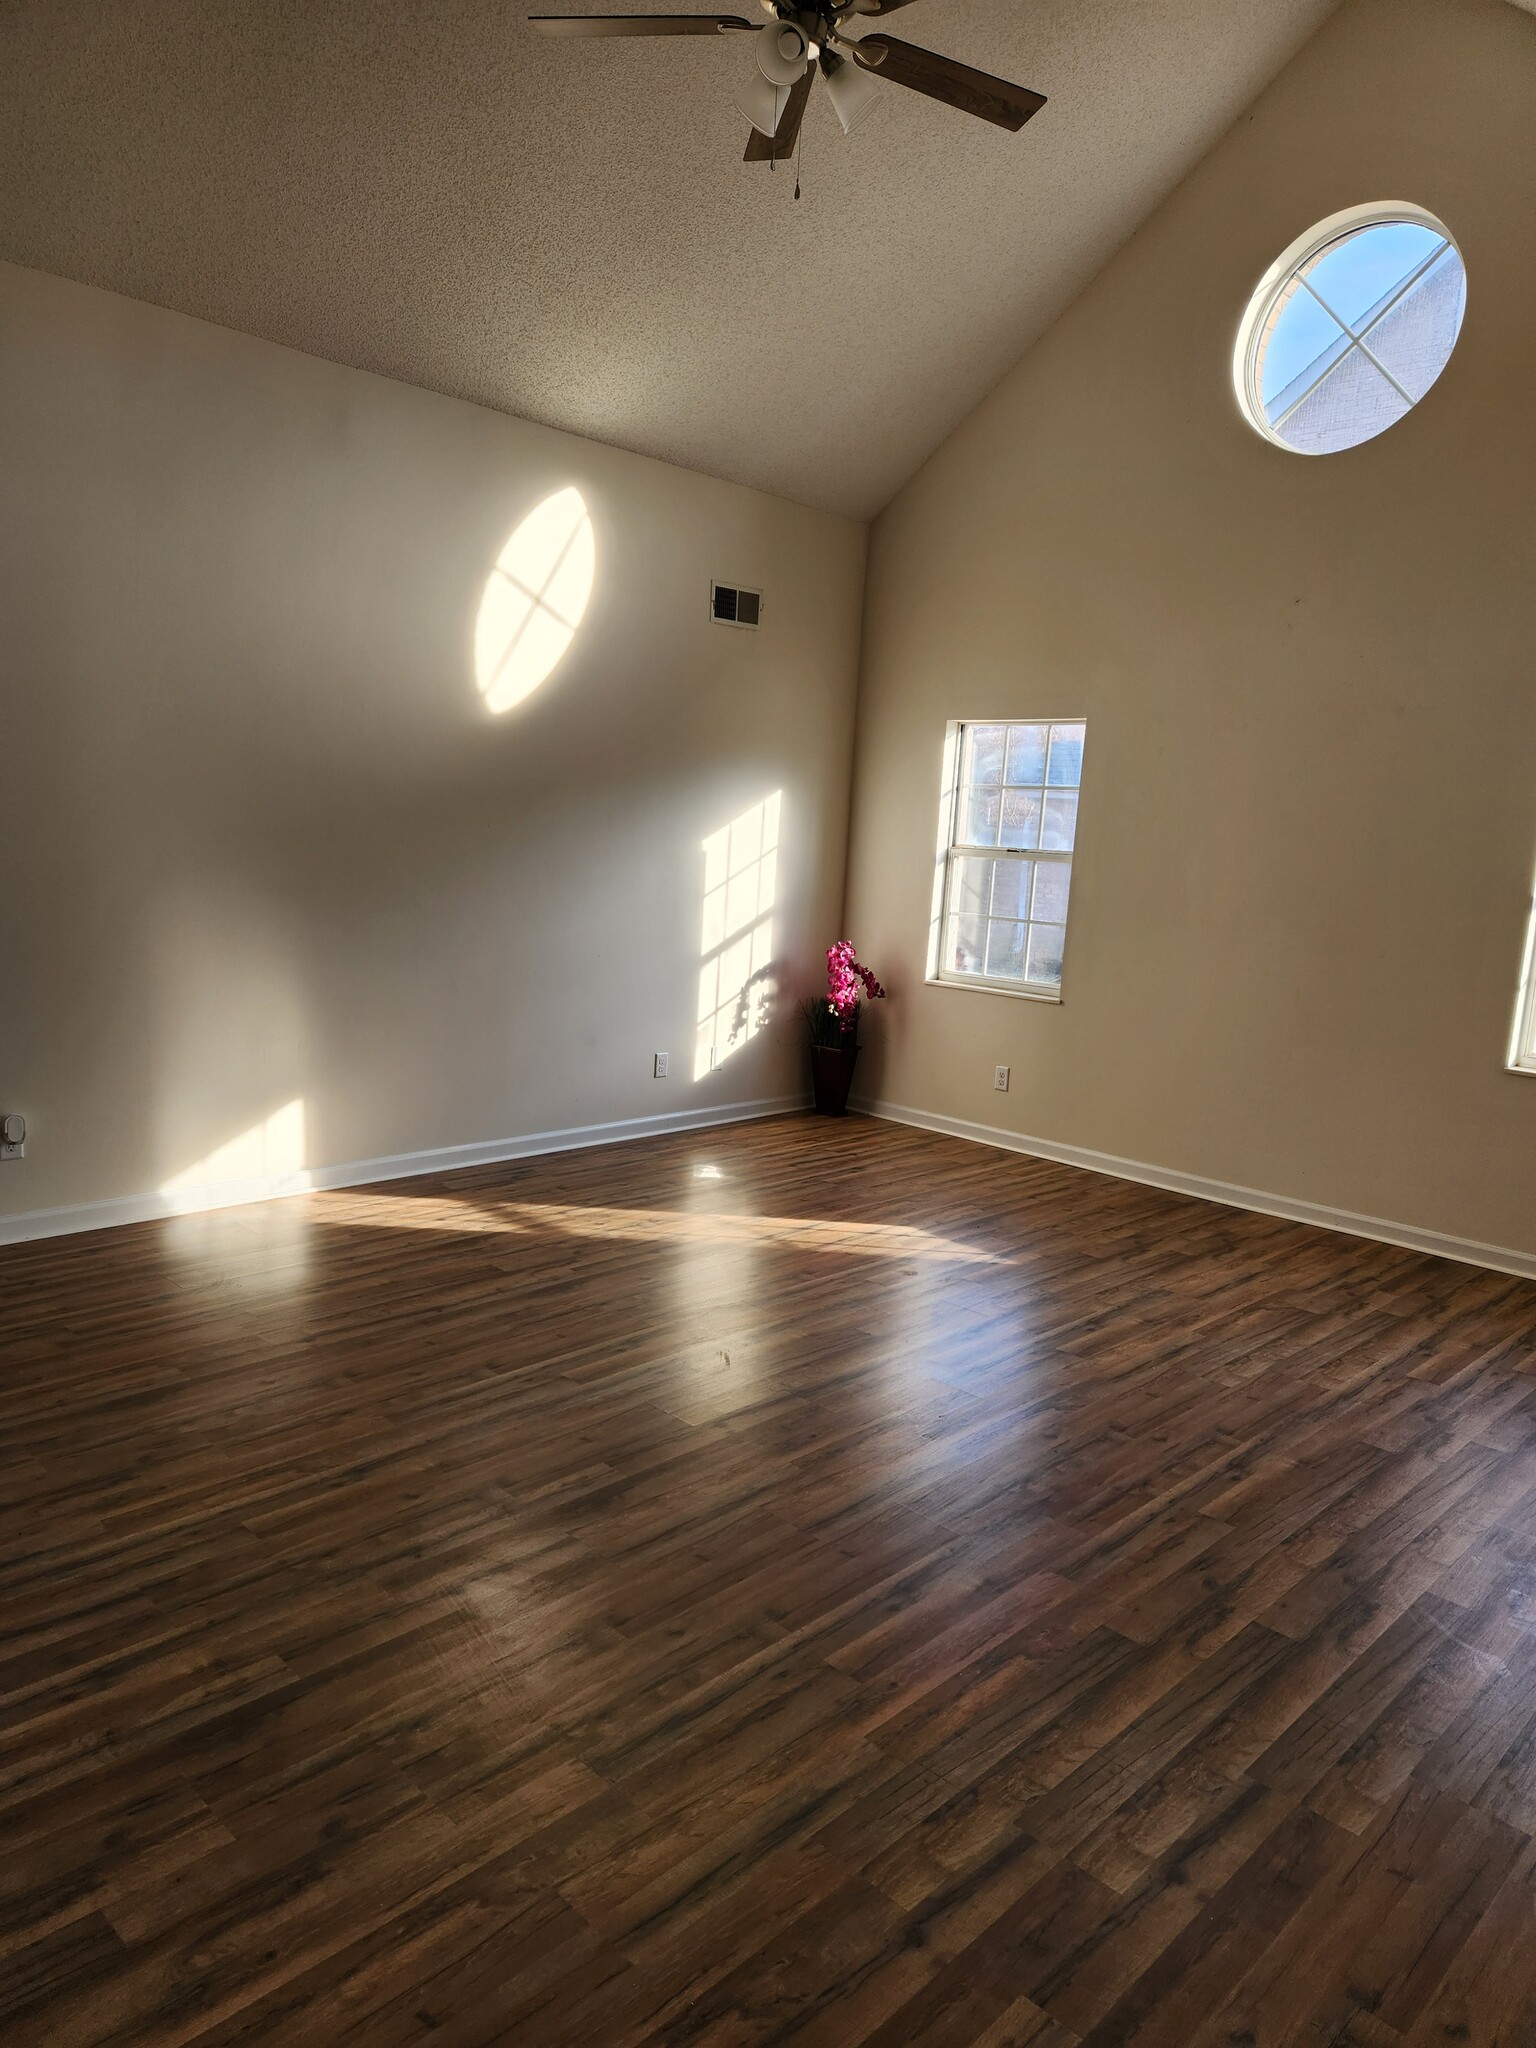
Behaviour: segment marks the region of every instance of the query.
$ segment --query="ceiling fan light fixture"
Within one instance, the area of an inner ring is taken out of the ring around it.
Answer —
[[[774,136],[789,94],[760,75],[747,77],[735,95],[735,106],[754,128],[770,139]]]
[[[808,61],[808,38],[796,25],[779,21],[767,23],[757,36],[757,62],[760,73],[771,85],[787,87],[794,84],[802,75]]]
[[[851,134],[854,128],[871,110],[881,97],[881,90],[876,78],[852,59],[839,59],[824,68],[828,96],[845,135]]]

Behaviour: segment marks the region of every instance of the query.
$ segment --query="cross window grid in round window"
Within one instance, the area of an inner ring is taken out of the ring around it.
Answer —
[[[1451,234],[1435,216],[1407,202],[1355,206],[1322,221],[1291,245],[1265,275],[1241,322],[1234,357],[1234,383],[1242,413],[1263,437],[1293,452],[1314,455],[1339,452],[1373,438],[1407,414],[1437,380],[1456,345],[1465,311],[1466,279],[1462,256]]]

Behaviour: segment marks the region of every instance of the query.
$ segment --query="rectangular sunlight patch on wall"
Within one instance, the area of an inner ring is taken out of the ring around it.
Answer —
[[[772,993],[773,921],[783,792],[775,792],[712,835],[703,844],[705,868],[694,1080],[721,1066],[762,1027]]]
[[[163,1183],[159,1191],[179,1214],[308,1190],[312,1179],[306,1168],[305,1101],[296,1097]]]

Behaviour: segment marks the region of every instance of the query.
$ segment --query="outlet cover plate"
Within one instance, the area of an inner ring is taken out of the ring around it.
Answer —
[[[994,1089],[999,1092],[1007,1092],[1010,1086],[1011,1070],[1009,1066],[1000,1064],[995,1067],[994,1080]]]

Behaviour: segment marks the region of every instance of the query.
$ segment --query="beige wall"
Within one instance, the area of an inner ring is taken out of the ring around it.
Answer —
[[[783,843],[773,937],[789,983],[801,984],[833,932],[841,894],[864,528],[40,274],[0,267],[0,575],[6,795],[0,810],[0,1106],[30,1117],[27,1159],[0,1167],[0,1216],[150,1193],[292,1101],[303,1101],[308,1168],[776,1097],[801,1089],[804,1053],[788,1020],[766,1031],[708,1080],[692,1079],[705,837],[773,791],[783,790]],[[597,575],[590,611],[565,661],[523,708],[492,719],[476,691],[471,646],[482,586],[503,542],[531,507],[570,483],[586,496],[596,533]],[[769,608],[755,637],[707,621],[710,575],[763,586]],[[671,1054],[672,1079],[651,1080],[653,1051]]]
[[[1351,0],[881,518],[872,534],[846,925],[894,993],[861,1078],[882,1101],[1515,1250],[1536,1253],[1536,1081],[1503,1070],[1536,848],[1536,24],[1500,0]],[[1324,460],[1299,459],[1262,442],[1238,416],[1229,379],[1234,332],[1252,286],[1294,236],[1346,204],[1411,199],[1439,213],[1459,239],[1470,271],[1467,323],[1451,368],[1411,418],[1368,447]],[[1062,1006],[923,985],[941,743],[946,719],[1087,713],[1090,727]],[[1012,1064],[1011,1093],[992,1092],[994,1063]]]

